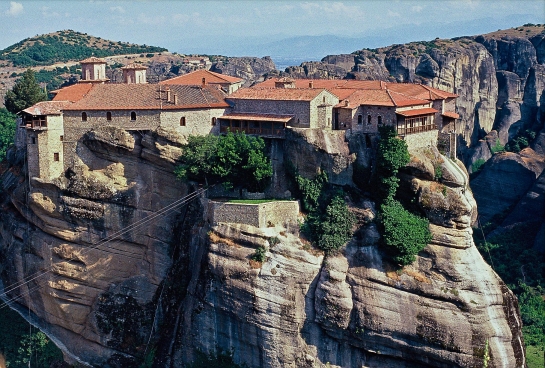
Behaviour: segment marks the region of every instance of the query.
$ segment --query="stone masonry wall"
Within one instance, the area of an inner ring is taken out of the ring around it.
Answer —
[[[212,224],[223,223],[237,223],[249,225],[256,227],[267,227],[280,225],[286,228],[297,225],[297,218],[299,211],[299,203],[296,201],[274,201],[258,204],[248,204],[219,202],[208,200],[208,208],[209,220]]]
[[[294,115],[294,122],[292,125],[296,127],[309,128],[311,119],[310,112],[310,103],[307,101],[283,101],[261,100],[235,100],[236,104],[232,112],[237,113],[268,113]]]
[[[395,107],[369,106],[360,106],[354,115],[352,122],[352,132],[374,133],[378,132],[378,116],[382,117],[382,125],[395,125],[396,120]],[[362,124],[358,124],[358,115],[362,114]],[[368,118],[369,114],[371,117],[371,124],[368,124]]]
[[[160,117],[161,126],[165,128],[174,128],[178,132],[186,136],[192,135],[196,135],[219,134],[219,123],[213,125],[211,119],[221,117],[224,113],[226,109],[222,108],[220,109],[200,109],[176,111],[172,111],[166,110],[161,112]],[[186,126],[180,126],[180,121],[181,117],[186,117]]]
[[[431,146],[436,147],[437,145],[438,134],[438,130],[433,130],[425,132],[404,135],[404,139],[407,144],[409,151],[417,148],[425,148]]]

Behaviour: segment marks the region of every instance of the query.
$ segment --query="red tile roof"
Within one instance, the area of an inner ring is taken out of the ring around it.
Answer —
[[[243,99],[264,100],[287,101],[310,101],[317,97],[325,89],[313,88],[302,89],[298,88],[254,88],[241,88],[232,94],[228,96],[228,99]]]
[[[65,107],[72,103],[65,101],[42,101],[44,102],[39,102],[32,106],[26,109],[22,110],[22,112],[35,116],[42,115],[60,115]]]
[[[455,119],[458,119],[460,117],[459,114],[458,114],[454,112],[445,112],[441,114],[443,115],[443,116]]]
[[[293,81],[296,88],[309,88],[310,82],[316,88],[334,89],[337,88],[360,89],[381,89],[382,81],[360,80],[336,80],[314,79],[292,79],[283,77],[285,78],[272,78],[258,84],[254,87],[261,88],[274,88],[276,82],[281,82],[283,83]]]
[[[357,90],[335,89],[331,92],[335,94],[342,100],[336,107],[347,108],[353,109],[361,105],[384,106],[400,107],[429,104],[428,100],[419,99],[409,96],[384,89]],[[349,95],[345,91],[352,91]],[[344,102],[348,100],[348,105]]]
[[[105,59],[94,57],[90,57],[88,58],[81,61],[80,60],[80,64],[85,63],[106,63]]]
[[[198,86],[177,85],[161,86],[154,84],[98,84],[92,88],[86,96],[68,107],[64,110],[132,110],[165,109],[218,108],[224,108],[229,106],[224,99],[224,94],[215,87],[209,86],[202,88]],[[170,101],[167,101],[167,89],[170,89]],[[176,95],[178,100],[174,105],[174,95]]]
[[[420,109],[416,109],[400,111],[397,111],[396,114],[406,117],[416,116],[423,115],[430,115],[438,112],[438,110],[431,108],[424,108]]]
[[[120,68],[123,70],[142,70],[147,69],[147,67],[141,64],[133,63],[129,63],[131,64],[128,64],[123,67]]]
[[[292,115],[264,114],[246,113],[231,113],[225,115],[221,117],[221,119],[240,120],[266,121],[278,122],[282,122],[286,123],[295,117]]]
[[[193,72],[176,77],[161,82],[158,84],[170,84],[193,85],[202,85],[202,79],[205,78],[207,84],[223,84],[228,83],[232,84],[242,82],[242,79],[235,77],[230,76],[212,72],[207,70],[198,70]]]
[[[408,95],[388,90],[386,90],[391,98],[395,106],[399,107],[408,106],[428,104],[429,100],[418,98]]]
[[[96,84],[90,83],[78,83],[73,85],[65,87],[61,89],[50,92],[55,94],[53,101],[69,101],[74,102],[79,100],[85,96],[92,88]]]

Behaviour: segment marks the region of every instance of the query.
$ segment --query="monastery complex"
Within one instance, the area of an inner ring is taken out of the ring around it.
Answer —
[[[348,134],[364,134],[369,145],[374,141],[381,125],[394,126],[401,137],[418,145],[437,144],[438,133],[450,137],[450,151],[455,152],[455,130],[455,121],[460,117],[455,112],[455,94],[418,84],[351,80],[317,80],[281,78],[270,79],[249,88],[242,88],[243,80],[202,69],[155,84],[147,84],[145,67],[134,63],[123,67],[123,83],[111,83],[106,77],[104,60],[93,57],[82,61],[82,75],[79,83],[55,91],[53,100],[39,103],[21,112],[27,150],[29,176],[48,181],[58,178],[72,165],[77,144],[87,132],[102,126],[112,126],[131,131],[153,131],[160,127],[178,132],[181,136],[213,134],[239,131],[272,139],[284,139],[286,129],[295,128],[343,130]]]

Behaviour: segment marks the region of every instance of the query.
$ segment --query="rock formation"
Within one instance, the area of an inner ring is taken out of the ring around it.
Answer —
[[[462,164],[443,157],[433,148],[412,152],[411,163],[403,173],[402,189],[430,219],[433,239],[414,264],[397,271],[378,244],[380,238],[374,220],[374,204],[367,198],[351,205],[360,220],[355,238],[338,254],[327,256],[312,247],[295,229],[285,229],[278,225],[264,228],[232,223],[208,224],[208,208],[198,199],[164,214],[164,208],[192,191],[188,185],[175,180],[172,169],[181,138],[163,131],[141,135],[107,127],[88,133],[77,146],[79,160],[64,176],[52,182],[25,181],[24,152],[9,151],[10,168],[3,174],[3,209],[0,222],[2,275],[6,288],[38,272],[51,271],[10,293],[10,297],[22,296],[18,303],[30,309],[43,330],[64,344],[66,356],[96,366],[133,367],[153,350],[157,367],[177,367],[193,359],[197,351],[212,352],[217,348],[233,352],[235,361],[253,367],[360,367],[481,367],[485,353],[490,354],[490,367],[524,367],[524,356],[517,299],[479,255],[472,241],[470,225],[475,216],[475,202],[467,187],[468,176]],[[314,162],[337,174],[338,184],[349,185],[354,162],[371,159],[363,147],[336,134],[294,131],[288,134],[282,151],[293,162]],[[249,258],[259,246],[266,247],[266,259],[260,263]],[[437,165],[443,172],[441,183],[434,180]],[[99,243],[102,238],[116,236],[115,240]],[[314,175],[306,169],[299,173]]]

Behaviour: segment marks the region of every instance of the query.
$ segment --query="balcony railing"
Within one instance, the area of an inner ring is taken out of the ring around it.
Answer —
[[[425,132],[433,130],[436,130],[437,128],[434,123],[430,125],[428,125],[413,127],[403,127],[397,126],[397,131],[398,135],[404,135],[418,133]]]

